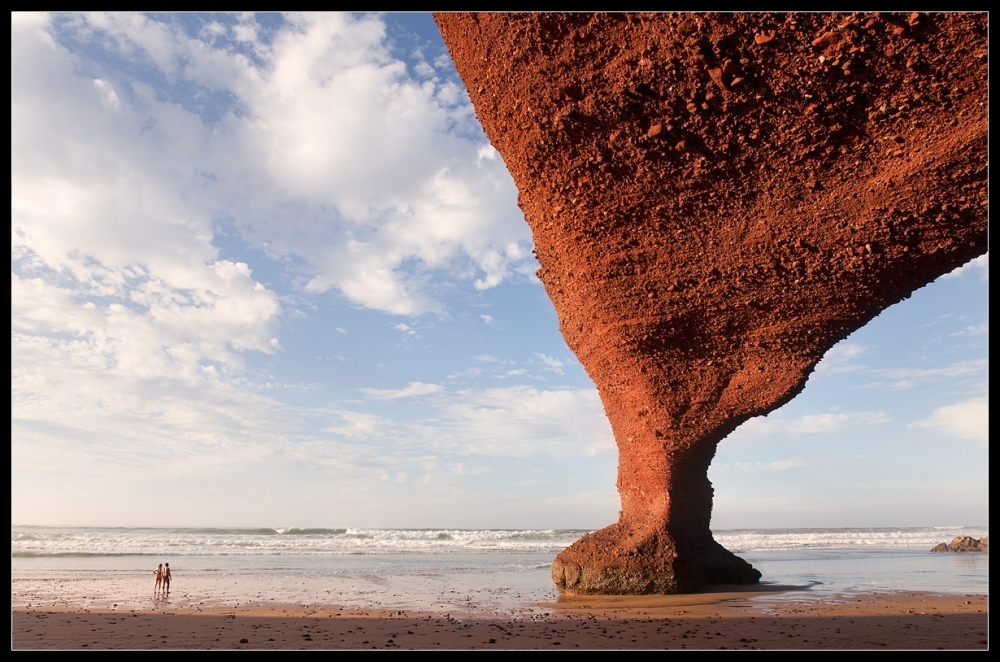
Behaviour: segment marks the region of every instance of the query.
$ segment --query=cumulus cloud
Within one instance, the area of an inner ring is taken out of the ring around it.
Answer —
[[[385,421],[362,414],[293,406],[262,393],[288,392],[275,377],[255,371],[255,357],[279,353],[289,288],[298,304],[331,290],[359,307],[410,315],[445,310],[438,293],[464,287],[473,292],[534,271],[529,232],[516,205],[516,191],[504,165],[488,145],[460,83],[424,66],[410,67],[393,55],[381,17],[342,14],[294,15],[262,24],[253,16],[111,14],[11,14],[11,78],[12,460],[24,470],[93,472],[110,479],[117,470],[196,457],[202,470],[263,458],[339,468],[373,462],[370,447],[353,445],[365,429],[382,430]],[[246,258],[235,258],[223,237],[284,264],[281,283],[266,283]],[[366,391],[371,400],[398,401],[440,395],[443,387],[414,381],[404,388]],[[332,417],[356,436],[320,432]]]
[[[462,88],[454,81],[434,77],[409,79],[406,64],[391,57],[380,18],[337,15],[293,16],[267,46],[263,67],[234,57],[228,66],[240,69],[239,84],[228,88],[246,114],[230,113],[215,127],[213,165],[220,174],[220,190],[243,233],[265,240],[273,255],[295,255],[307,264],[305,289],[315,292],[337,289],[356,304],[400,314],[417,314],[442,308],[425,287],[434,274],[471,266],[480,274],[471,284],[478,289],[493,287],[516,273],[529,254],[530,237],[516,207],[514,186],[501,162],[479,156],[486,143]],[[193,44],[185,50],[186,57],[198,57],[200,44]]]
[[[201,258],[212,252],[212,217],[228,218],[244,238],[280,258],[295,256],[301,284],[309,293],[336,289],[355,304],[399,314],[417,314],[443,308],[432,292],[435,279],[461,279],[474,288],[488,288],[531,269],[530,236],[516,205],[516,192],[508,173],[489,147],[459,82],[435,75],[410,78],[405,63],[393,57],[380,17],[337,14],[287,16],[278,28],[263,29],[252,16],[207,22],[194,34],[177,18],[121,14],[97,14],[53,20],[34,15],[13,25],[12,105],[15,208],[28,213],[39,203],[68,210],[83,202],[103,224],[96,236],[83,227],[62,235],[23,222],[24,238],[39,253],[70,247],[85,254],[107,234],[124,233],[130,259],[136,244],[157,244],[163,233],[149,227],[148,210],[201,243]],[[105,64],[125,58],[143,66],[132,70]],[[79,53],[62,44],[86,44]],[[64,246],[41,245],[59,239]]]
[[[244,369],[246,352],[273,353],[280,350],[276,327],[282,310],[277,293],[257,281],[247,263],[222,258],[212,241],[211,210],[198,202],[202,186],[193,168],[181,164],[199,162],[202,149],[195,137],[203,129],[197,118],[165,103],[144,111],[137,89],[111,77],[89,75],[90,64],[59,44],[48,16],[28,15],[12,21],[12,235],[12,417],[16,426],[59,425],[91,431],[105,427],[125,430],[173,421],[184,430],[177,438],[190,434],[193,420],[223,420],[253,393],[233,392],[232,380]],[[219,424],[209,424],[204,439],[218,439]],[[215,416],[208,414],[213,401],[220,408]],[[150,438],[147,431],[131,438]]]
[[[984,448],[988,447],[989,429],[989,404],[988,397],[977,397],[959,403],[938,408],[928,418],[909,424],[910,428],[929,428],[936,429],[947,436],[958,439],[975,441],[980,446]]]

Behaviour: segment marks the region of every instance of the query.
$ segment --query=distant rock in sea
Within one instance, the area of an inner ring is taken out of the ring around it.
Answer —
[[[988,553],[988,537],[984,537],[978,540],[968,536],[960,536],[955,538],[949,543],[941,543],[932,548],[930,552],[983,552]]]

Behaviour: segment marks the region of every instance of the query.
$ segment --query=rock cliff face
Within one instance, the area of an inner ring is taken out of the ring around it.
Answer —
[[[520,192],[519,203],[532,229],[542,280],[558,314],[561,332],[597,386],[619,445],[620,521],[577,542],[559,555],[551,568],[558,588],[571,593],[690,592],[705,583],[756,582],[761,574],[715,542],[709,529],[713,491],[706,472],[720,440],[749,418],[770,412],[798,394],[825,351],[911,292],[987,250],[987,18],[984,14],[912,15],[644,15],[442,14],[436,20],[490,141],[505,160]]]

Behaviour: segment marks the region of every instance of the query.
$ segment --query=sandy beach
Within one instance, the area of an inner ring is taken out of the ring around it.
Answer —
[[[62,610],[50,608],[17,608],[12,613],[12,649],[283,649],[388,648],[415,649],[531,649],[536,648],[641,649],[988,649],[988,597],[984,595],[948,596],[917,593],[857,594],[820,600],[792,595],[721,589],[707,593],[679,596],[599,597],[564,599],[557,603],[526,606],[513,616],[497,617],[481,613],[436,613],[396,610],[348,610],[281,605],[194,610]]]
[[[983,537],[986,529],[847,529],[719,531],[718,536],[742,553],[768,577],[758,585],[716,586],[696,594],[678,595],[565,597],[556,592],[549,573],[553,555],[580,532],[540,531],[336,530],[327,531],[116,529],[20,527],[14,530],[12,569],[12,648],[99,649],[262,649],[341,648],[470,649],[477,648],[794,649],[988,648],[988,554],[930,554],[931,541],[960,533]],[[168,596],[154,590],[152,569],[168,558],[174,579]],[[167,554],[163,541],[182,541]]]

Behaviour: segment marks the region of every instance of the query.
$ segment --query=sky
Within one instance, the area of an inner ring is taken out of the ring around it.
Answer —
[[[618,513],[616,447],[595,387],[558,332],[556,315],[536,276],[530,232],[516,203],[517,192],[499,154],[489,145],[430,15],[14,14],[11,29],[12,396],[11,487],[13,524],[104,526],[263,526],[594,529],[614,522]],[[716,490],[712,528],[988,525],[988,255],[921,289],[836,346],[824,357],[801,395],[772,414],[749,421],[721,443],[709,474]]]

